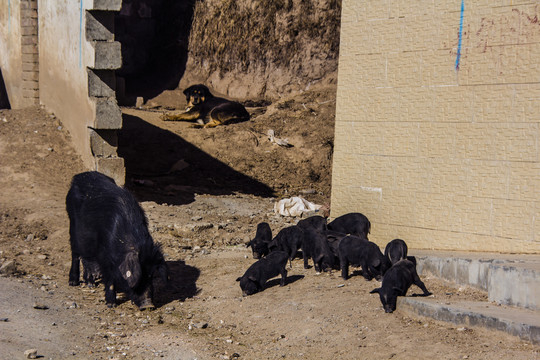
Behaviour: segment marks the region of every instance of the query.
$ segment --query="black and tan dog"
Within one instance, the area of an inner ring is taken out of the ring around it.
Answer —
[[[178,114],[164,114],[161,119],[167,121],[197,121],[198,124],[193,126],[206,128],[215,127],[219,125],[224,125],[235,122],[249,121],[250,115],[242,104],[222,98],[213,96],[205,85],[197,84],[189,87],[182,92],[186,95],[187,107],[186,112]]]

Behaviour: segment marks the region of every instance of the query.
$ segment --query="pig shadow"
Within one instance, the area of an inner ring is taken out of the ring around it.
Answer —
[[[286,286],[304,278],[304,275],[291,275],[286,278],[285,285]],[[268,281],[265,285],[265,290],[271,288],[275,286],[279,286],[281,279],[282,278],[278,278]]]
[[[196,283],[200,275],[200,270],[195,267],[187,265],[183,260],[176,260],[174,261],[167,261],[169,280],[165,283],[158,281],[156,283],[154,298],[154,305],[158,308],[163,306],[175,300],[184,301],[197,295],[201,290],[197,288]]]

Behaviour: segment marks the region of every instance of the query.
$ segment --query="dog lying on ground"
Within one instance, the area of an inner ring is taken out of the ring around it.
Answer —
[[[187,111],[179,114],[164,114],[161,120],[168,121],[198,121],[194,127],[201,128],[209,128],[232,123],[245,121],[249,120],[250,115],[242,104],[212,95],[209,89],[204,85],[199,84],[191,86],[184,90],[187,103]]]

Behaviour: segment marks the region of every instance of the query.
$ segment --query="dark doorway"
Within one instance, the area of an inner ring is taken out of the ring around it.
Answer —
[[[184,73],[187,60],[189,38],[192,22],[195,0],[123,0],[121,10],[115,17],[115,40],[120,42],[122,47],[122,68],[117,71],[117,96],[120,105],[128,106],[134,105],[137,97],[143,97],[145,101],[158,95],[165,90],[175,89]]]
[[[0,68],[0,109],[11,109],[8,97],[7,90],[5,86],[5,84],[2,73],[2,71]]]

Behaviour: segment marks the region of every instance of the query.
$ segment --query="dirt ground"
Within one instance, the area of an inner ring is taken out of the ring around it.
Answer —
[[[156,288],[156,310],[140,312],[128,301],[121,301],[118,307],[109,310],[104,303],[103,288],[69,287],[67,279],[70,263],[68,223],[64,202],[71,177],[84,169],[70,142],[69,135],[55,117],[38,108],[22,110],[0,110],[0,266],[6,266],[9,276],[0,277],[0,359],[21,359],[25,350],[35,348],[42,358],[111,359],[362,359],[537,359],[539,348],[501,333],[412,318],[399,311],[385,314],[377,296],[368,293],[380,283],[355,276],[344,282],[337,272],[316,275],[314,269],[304,269],[300,260],[294,261],[286,286],[280,288],[278,279],[270,280],[264,292],[243,298],[236,280],[254,261],[243,244],[253,237],[257,223],[267,221],[274,232],[299,220],[274,214],[273,207],[276,200],[299,194],[318,204],[330,206],[330,185],[335,99],[330,89],[320,88],[276,103],[252,102],[249,110],[254,116],[249,122],[211,129],[191,129],[188,123],[163,123],[159,119],[166,102],[124,110],[124,129],[119,137],[119,150],[126,159],[128,187],[140,199],[149,219],[150,230],[155,240],[161,243],[170,269],[171,283]],[[426,287],[439,299],[486,300],[486,295],[471,288],[457,288],[438,279],[423,277]],[[287,138],[293,147],[286,148],[271,143],[266,134],[271,128],[278,138]],[[413,286],[408,295],[421,291]]]

